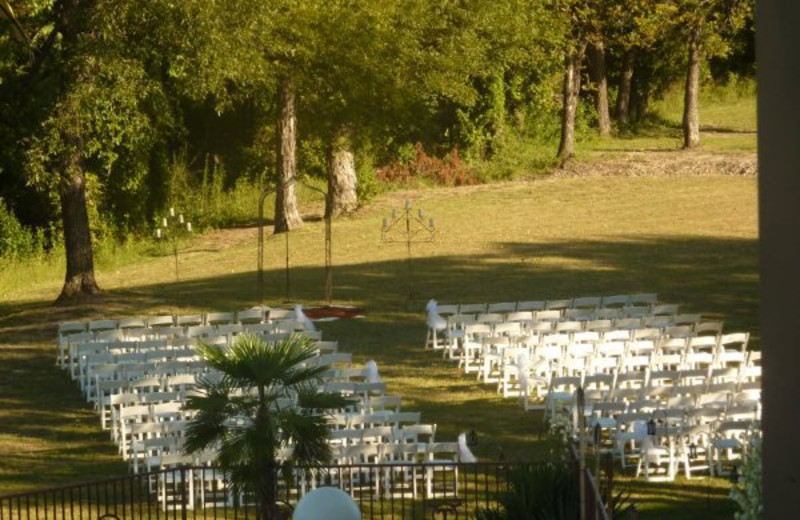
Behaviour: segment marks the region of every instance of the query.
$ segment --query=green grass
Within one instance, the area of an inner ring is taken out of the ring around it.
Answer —
[[[754,153],[756,149],[756,107],[755,86],[745,79],[724,87],[708,86],[701,91],[699,112],[700,116],[701,138],[700,151],[713,154],[727,154]],[[655,100],[651,105],[648,117],[632,129],[621,129],[613,139],[600,139],[591,134],[584,136],[575,144],[579,160],[619,157],[620,152],[640,151],[679,151],[683,145],[682,125],[683,107],[683,92],[678,84],[666,93],[662,99]]]
[[[757,124],[756,117],[756,106],[755,85],[752,80],[742,79],[722,86],[706,85],[701,91],[699,102],[699,110],[701,130],[729,132],[755,133]],[[682,85],[677,84],[664,95],[662,99],[657,100],[653,103],[651,108],[653,112],[674,126],[680,127],[683,113],[683,94]]]
[[[480,437],[475,453],[482,458],[536,458],[554,448],[545,436],[539,414],[526,414],[514,399],[505,399],[422,348],[425,335],[424,304],[430,297],[442,302],[507,301],[655,291],[663,301],[680,303],[683,310],[725,320],[726,329],[751,331],[751,343],[759,349],[756,178],[706,175],[686,177],[674,176],[561,178],[470,187],[386,192],[353,216],[335,221],[333,230],[334,300],[366,308],[367,319],[320,324],[326,338],[339,339],[342,350],[353,352],[357,364],[375,358],[391,392],[404,396],[404,408],[421,410],[425,422],[437,422],[439,439],[454,439],[458,432],[475,428]],[[138,242],[98,255],[97,280],[105,292],[101,301],[78,308],[52,307],[63,280],[63,260],[59,257],[5,266],[0,276],[0,494],[124,474],[126,470],[93,411],[83,401],[75,385],[54,366],[56,323],[65,320],[145,314],[242,309],[258,302],[256,272],[257,231],[251,226],[194,236],[180,252],[180,281],[175,280],[173,258],[150,244]],[[680,510],[681,518],[731,518],[733,503],[725,497],[729,486],[725,480],[702,478],[670,484],[649,484],[624,478],[638,498],[642,519],[664,518]],[[308,195],[304,208],[312,219],[290,236],[290,299],[309,305],[323,301],[323,231],[319,201]],[[581,142],[578,152],[586,163],[624,156],[625,151],[653,150],[651,159],[679,154],[680,130],[671,125],[651,125],[636,135]],[[381,220],[408,198],[437,220],[437,241],[413,246],[410,265],[403,245],[380,243]],[[268,237],[266,245],[266,303],[277,305],[285,301],[285,237]],[[754,152],[755,134],[717,132],[704,138],[704,151],[731,156]],[[729,125],[735,110],[722,110],[717,125]]]
[[[343,350],[353,352],[358,363],[375,358],[392,392],[403,395],[406,408],[421,410],[425,421],[438,422],[440,439],[453,439],[458,432],[475,427],[481,439],[475,453],[480,457],[530,458],[552,449],[552,444],[542,440],[541,416],[524,413],[520,405],[469,378],[421,347],[425,333],[423,305],[431,296],[442,302],[501,301],[651,291],[665,301],[682,303],[682,309],[725,320],[729,330],[749,330],[758,345],[755,178],[705,176],[693,178],[609,178],[565,179],[393,194],[380,198],[357,215],[334,223],[334,300],[366,307],[367,319],[321,324],[325,337],[339,339]],[[1,419],[0,448],[6,456],[0,475],[0,491],[9,492],[122,473],[126,470],[72,383],[54,367],[56,322],[79,317],[239,309],[255,303],[256,229],[242,229],[199,236],[181,254],[181,282],[175,282],[171,257],[153,256],[110,270],[98,268],[98,282],[106,291],[103,301],[78,310],[50,307],[60,287],[58,272],[0,300]],[[437,220],[438,241],[412,247],[412,299],[408,300],[405,247],[380,243],[380,220],[409,196]],[[291,236],[291,298],[304,304],[322,301],[323,228],[321,222],[311,222]],[[651,487],[636,483],[636,490],[649,498],[640,508],[654,512],[677,503],[702,515],[722,518],[732,507],[724,495],[725,482],[697,480],[690,485]],[[284,300],[284,236],[267,239],[267,301],[277,305]]]

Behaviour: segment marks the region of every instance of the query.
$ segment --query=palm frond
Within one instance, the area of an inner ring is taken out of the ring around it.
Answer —
[[[322,411],[328,411],[344,409],[355,404],[357,400],[348,398],[339,394],[327,392],[320,392],[310,384],[301,385],[296,388],[298,406],[303,409]]]
[[[285,413],[281,419],[281,425],[287,436],[293,440],[293,446],[292,459],[296,464],[310,466],[318,465],[327,462],[331,459],[331,450],[327,440],[329,429],[325,417],[310,415],[302,415],[293,411]]]

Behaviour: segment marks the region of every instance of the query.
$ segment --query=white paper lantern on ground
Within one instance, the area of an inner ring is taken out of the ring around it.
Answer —
[[[337,488],[329,487],[322,487],[314,490],[305,495],[298,503],[294,511],[293,520],[361,520],[362,516],[358,506],[349,494]]]

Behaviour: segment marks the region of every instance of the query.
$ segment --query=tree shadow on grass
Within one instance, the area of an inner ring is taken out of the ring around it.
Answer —
[[[366,308],[367,318],[319,324],[326,338],[340,340],[341,350],[353,352],[357,363],[376,358],[386,376],[392,393],[403,395],[406,386],[412,408],[424,410],[429,421],[440,422],[448,437],[471,422],[497,444],[515,451],[538,435],[536,419],[524,413],[515,401],[497,398],[494,388],[479,384],[422,347],[425,335],[424,303],[430,298],[454,303],[533,300],[655,291],[661,301],[679,303],[683,312],[697,312],[714,319],[724,319],[726,331],[751,331],[753,344],[758,344],[758,280],[756,239],[685,236],[618,237],[608,240],[536,243],[514,242],[497,243],[478,255],[414,257],[409,266],[404,259],[339,266],[334,269],[334,300]],[[44,303],[12,302],[0,306],[0,398],[14,405],[4,411],[3,429],[50,448],[61,442],[74,442],[80,431],[97,432],[86,437],[86,454],[101,454],[100,472],[124,471],[122,463],[114,463],[115,450],[99,431],[99,420],[83,401],[75,384],[55,367],[55,340],[58,321],[175,312],[181,313],[244,309],[258,302],[255,271],[159,284],[141,283],[125,289],[107,291],[100,301],[80,308],[60,308]],[[324,272],[323,267],[300,267],[290,270],[290,299],[308,304],[322,301]],[[266,273],[266,304],[279,305],[284,301],[286,289],[283,270],[271,270]],[[74,457],[51,450],[47,452],[54,468],[63,463],[76,464],[94,475],[88,464],[74,463]],[[477,401],[452,402],[437,396],[446,391],[472,395]],[[11,475],[6,480],[39,482],[39,476]],[[477,414],[473,421],[457,419]],[[435,244],[426,250],[435,254]],[[70,428],[59,426],[69,420]],[[48,469],[36,466],[39,473]]]

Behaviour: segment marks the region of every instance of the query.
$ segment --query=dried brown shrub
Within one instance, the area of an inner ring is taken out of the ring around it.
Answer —
[[[378,169],[377,176],[380,181],[391,183],[408,183],[415,179],[427,180],[437,185],[457,186],[477,184],[479,181],[475,174],[467,164],[463,162],[459,155],[457,148],[452,149],[442,158],[432,156],[426,153],[422,144],[418,142],[414,147],[414,158],[406,164],[395,162]]]

